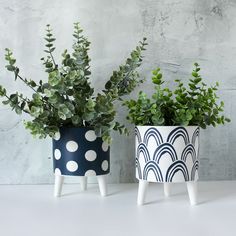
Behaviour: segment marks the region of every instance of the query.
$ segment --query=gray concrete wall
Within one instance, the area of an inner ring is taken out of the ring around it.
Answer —
[[[0,0],[0,82],[12,91],[20,89],[26,94],[30,94],[29,90],[19,83],[14,83],[12,76],[4,68],[4,48],[8,47],[13,49],[24,74],[36,80],[48,78],[44,73],[39,59],[43,56],[43,40],[44,28],[47,23],[51,23],[57,38],[56,44],[57,48],[56,57],[60,55],[64,48],[70,48],[73,22],[80,21],[87,35],[92,42],[90,55],[92,59],[92,81],[101,89],[111,73],[122,62],[143,36],[147,36],[149,45],[141,71],[142,76],[147,77],[147,82],[140,88],[151,93],[152,87],[150,77],[150,71],[158,66],[162,68],[165,77],[170,82],[177,78],[188,79],[194,62],[198,61],[202,68],[202,74],[208,83],[219,81],[221,85],[220,95],[225,102],[225,112],[232,120],[231,124],[214,129],[210,128],[201,132],[201,164],[200,179],[205,180],[229,180],[236,179],[236,144],[235,102],[236,95],[236,1],[231,0],[209,0],[205,1],[189,0],[167,0],[163,1],[151,0],[70,0],[66,1],[62,0],[34,0]],[[23,127],[22,120],[26,118],[17,116],[7,108],[0,105],[0,184],[49,183],[53,181],[51,157],[51,140],[34,140]],[[135,182],[134,171],[134,146],[133,136],[125,137],[113,134],[114,141],[111,151],[112,162],[110,182]],[[119,107],[119,119],[124,121],[125,111]],[[132,129],[132,125],[127,125]],[[133,95],[137,94],[138,89]]]

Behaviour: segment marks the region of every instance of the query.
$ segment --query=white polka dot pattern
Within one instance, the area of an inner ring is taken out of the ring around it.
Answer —
[[[103,171],[107,171],[109,166],[109,164],[107,160],[105,160],[102,162],[102,166],[101,166]]]
[[[57,132],[54,137],[54,138],[56,141],[60,140],[61,134],[60,136],[60,132]]]
[[[106,151],[107,153],[109,146],[107,142],[103,142],[102,145],[102,149],[105,153]]]
[[[55,172],[54,170],[55,175],[61,175],[61,172],[59,168],[55,168]]]
[[[96,140],[97,137],[94,131],[92,130],[90,130],[86,132],[85,135],[86,140],[91,142]]]
[[[85,154],[85,159],[88,161],[94,161],[97,157],[97,153],[93,150],[88,150]]]
[[[59,149],[55,149],[54,152],[54,157],[57,161],[58,160],[61,158],[61,153]]]
[[[89,176],[104,175],[109,173],[110,161],[109,163],[110,157],[109,146],[107,142],[103,142],[102,138],[96,136],[95,131],[91,128],[83,127],[79,128],[75,127],[62,127],[53,139],[53,152],[54,170],[55,174],[66,176],[66,175],[75,176]]]
[[[66,165],[67,170],[71,172],[75,172],[78,168],[78,164],[74,161],[68,161]]]
[[[66,149],[70,152],[76,152],[78,148],[78,146],[77,142],[73,141],[68,141],[66,144]]]
[[[86,170],[85,176],[96,176],[96,172],[93,170],[88,170],[87,172]]]

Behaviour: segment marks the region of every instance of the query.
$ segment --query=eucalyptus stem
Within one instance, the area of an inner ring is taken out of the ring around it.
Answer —
[[[16,61],[10,49],[6,49],[5,58],[7,62],[6,66],[7,70],[13,72],[16,80],[19,80],[29,87],[33,91],[32,98],[26,98],[21,94],[16,93],[6,97],[7,99],[4,104],[8,104],[19,114],[23,111],[29,114],[33,118],[25,123],[25,127],[30,130],[32,135],[44,138],[48,136],[53,137],[60,127],[65,126],[82,127],[94,126],[95,132],[101,134],[104,141],[111,142],[110,130],[115,130],[122,134],[126,134],[127,132],[124,126],[116,121],[115,101],[121,101],[122,96],[130,94],[136,86],[143,82],[136,71],[142,63],[142,54],[145,49],[146,44],[145,39],[131,52],[130,56],[109,78],[102,92],[94,95],[94,89],[91,85],[90,78],[91,73],[90,68],[90,59],[89,55],[90,43],[87,38],[83,35],[83,31],[78,22],[74,26],[73,37],[75,41],[72,45],[72,52],[71,54],[65,49],[62,55],[62,60],[59,69],[53,54],[55,48],[54,43],[55,39],[49,24],[46,26],[45,47],[46,56],[41,59],[48,78],[44,84],[41,80],[37,84],[33,80],[22,77],[19,68],[15,65]],[[0,97],[6,95],[6,89],[0,86]]]
[[[27,82],[26,81],[26,80],[22,78],[18,73],[17,76],[21,81],[22,81],[30,88],[35,92],[37,93],[37,91]]]
[[[23,111],[28,114],[30,114],[30,112],[26,110],[23,108],[23,109],[19,106],[20,102],[17,102],[18,107],[20,107],[22,111]],[[11,98],[6,94],[4,95],[9,101],[13,102]],[[22,97],[21,99],[23,99],[25,101]]]
[[[207,87],[199,73],[200,69],[199,65],[195,63],[195,67],[192,72],[192,77],[189,81],[188,86],[186,86],[179,80],[175,80],[177,83],[176,89],[172,91],[167,87],[161,85],[165,83],[159,68],[153,71],[152,81],[155,86],[155,92],[150,99],[147,94],[141,91],[139,93],[137,100],[130,100],[123,103],[128,107],[129,113],[127,117],[128,120],[136,125],[171,126],[185,126],[194,125],[202,127],[200,128],[205,128],[210,125],[214,126],[230,122],[230,119],[222,115],[224,103],[221,101],[219,106],[218,96],[216,95],[218,83],[214,86]]]

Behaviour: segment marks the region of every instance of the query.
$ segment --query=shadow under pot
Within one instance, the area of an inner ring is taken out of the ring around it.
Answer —
[[[110,150],[109,146],[106,142],[102,141],[102,137],[97,137],[95,133],[93,128],[89,127],[83,127],[79,128],[75,127],[62,127],[53,140],[53,162],[55,178],[54,195],[56,196],[60,196],[64,179],[64,176],[77,176],[80,182],[82,190],[87,190],[87,177],[96,176],[98,181],[101,194],[103,196],[107,195],[106,182],[106,176],[110,171]]]
[[[197,204],[197,186],[199,163],[198,153],[199,151],[199,126],[194,126],[137,126],[135,129],[135,143],[136,165],[136,177],[139,181],[139,187],[137,204],[142,205],[145,200],[145,196],[149,181],[150,182],[164,183],[164,192],[166,197],[170,197],[170,188],[172,183],[186,183],[191,204],[193,205]]]

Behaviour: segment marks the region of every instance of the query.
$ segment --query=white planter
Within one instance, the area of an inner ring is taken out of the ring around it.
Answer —
[[[166,183],[187,182],[189,186],[193,183],[198,180],[198,174],[199,162],[198,158],[199,146],[199,126],[189,126],[185,127],[179,126],[137,126],[135,129],[136,142],[135,140],[136,160],[136,177],[144,184],[150,182],[156,182],[165,183],[165,191],[166,195],[169,195],[169,185]],[[146,189],[145,186],[140,188]]]

